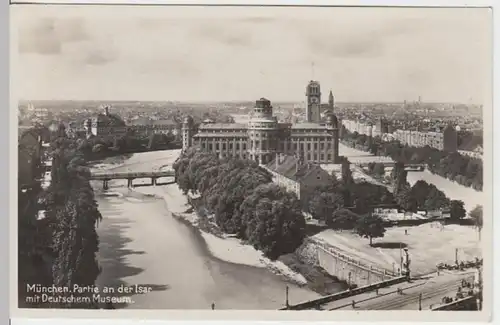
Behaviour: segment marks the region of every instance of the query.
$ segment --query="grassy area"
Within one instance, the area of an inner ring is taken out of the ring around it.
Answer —
[[[400,248],[408,248],[411,262],[410,268],[413,274],[417,275],[435,272],[437,264],[442,262],[452,264],[455,260],[455,250],[458,249],[458,261],[472,260],[476,257],[481,258],[481,251],[477,232],[472,226],[450,225],[443,226],[436,222],[413,227],[396,227],[388,228],[383,238],[377,238],[373,240],[373,247],[369,246],[368,239],[362,238],[351,232],[339,232],[331,230],[326,230],[316,235],[316,237],[344,251],[354,257],[390,270],[394,267],[398,269],[400,261]]]

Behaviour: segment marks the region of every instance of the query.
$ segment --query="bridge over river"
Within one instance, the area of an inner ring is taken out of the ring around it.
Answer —
[[[109,187],[109,181],[122,179],[123,180],[127,180],[127,187],[142,186],[146,186],[165,185],[172,184],[176,182],[175,176],[175,172],[172,170],[167,170],[163,171],[137,172],[128,172],[98,171],[92,172],[91,175],[90,180],[103,180],[103,189],[107,190]],[[144,179],[146,178],[151,179],[151,184],[138,184],[134,185],[132,180],[139,179]],[[169,178],[172,180],[165,182],[157,182],[161,178]]]

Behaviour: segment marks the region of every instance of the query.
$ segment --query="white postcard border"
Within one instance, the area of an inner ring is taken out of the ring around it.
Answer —
[[[396,321],[469,321],[488,320],[492,310],[492,285],[485,285],[485,303],[483,312],[401,312],[395,311],[385,312],[381,311],[373,312],[366,311],[356,312],[346,312],[338,311],[333,314],[323,312],[307,311],[296,312],[290,311],[184,311],[120,310],[109,311],[101,310],[39,310],[17,309],[17,245],[17,222],[15,222],[17,213],[17,192],[10,190],[10,229],[10,297],[12,317],[47,318],[89,318],[112,319],[120,318],[133,319],[203,320],[258,320],[349,321],[358,321],[367,320],[371,322],[387,320]],[[493,223],[491,218],[486,218],[483,235],[484,273],[485,282],[493,277],[492,269]],[[10,152],[9,183],[15,188],[17,173],[17,152],[15,143],[17,138],[17,119],[15,113],[11,109],[10,114]],[[493,194],[493,182],[486,181],[497,177],[493,172],[493,138],[484,136],[484,192]],[[360,1],[355,4],[368,5],[396,5],[457,6],[472,5],[461,1]],[[484,103],[484,134],[493,134],[493,102]],[[11,29],[11,45],[10,49],[11,63],[11,86],[13,85],[12,78],[15,78],[16,52],[17,47],[13,45],[16,39],[16,33]],[[345,1],[287,1],[288,4],[297,5],[312,4],[317,5],[336,4],[351,4]],[[9,108],[17,107],[15,89],[11,88]],[[491,203],[484,205],[485,215],[493,215],[493,196]],[[471,6],[480,6],[493,5],[493,1],[477,1]],[[283,5],[285,1],[265,1],[266,4],[274,3]],[[215,3],[215,1],[195,1],[202,4]],[[248,1],[230,1],[234,3],[255,3]],[[182,3],[194,3],[194,1],[176,1],[177,4]],[[264,1],[254,2],[261,5]],[[499,24],[495,23],[495,30]],[[91,1],[97,3],[101,1]]]

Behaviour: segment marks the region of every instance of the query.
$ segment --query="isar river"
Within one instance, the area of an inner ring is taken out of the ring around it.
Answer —
[[[111,191],[115,195],[99,193],[96,186],[96,196],[103,219],[97,227],[100,244],[98,258],[102,271],[96,283],[101,287],[126,287],[137,285],[151,288],[152,291],[145,294],[128,294],[133,302],[121,307],[139,309],[210,309],[214,303],[216,309],[277,309],[285,306],[286,286],[290,286],[289,293],[290,304],[319,297],[316,293],[288,282],[283,278],[266,269],[226,262],[212,256],[203,238],[194,227],[173,217],[169,210],[168,201],[127,190],[125,183],[110,182]],[[126,170],[144,170],[152,159],[147,154],[144,165],[137,161],[130,163]]]

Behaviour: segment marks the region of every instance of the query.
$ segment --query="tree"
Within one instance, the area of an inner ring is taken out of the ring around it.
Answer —
[[[476,205],[469,213],[471,217],[474,221],[475,225],[478,230],[479,236],[479,240],[481,237],[481,232],[483,225],[483,207],[480,205]]]
[[[314,219],[326,221],[333,213],[344,205],[344,199],[341,192],[337,192],[331,187],[318,186],[314,191],[312,198],[309,203],[309,210]]]
[[[326,220],[327,226],[333,229],[340,229],[345,230],[354,229],[357,223],[360,216],[353,212],[344,208],[342,208],[337,210],[330,216]]]
[[[350,167],[350,163],[348,159],[345,157],[343,156],[339,158],[341,165],[341,179],[344,184],[347,185],[351,184],[353,180],[352,177],[352,172]]]
[[[411,189],[408,187],[403,187],[398,193],[395,198],[398,205],[406,211],[415,212],[417,211],[417,203],[416,198],[412,196]]]
[[[240,207],[243,222],[246,226],[245,233],[246,240],[256,248],[263,251],[265,255],[271,259],[277,259],[280,255],[290,253],[294,251],[301,245],[305,235],[305,220],[302,214],[300,203],[295,194],[291,192],[287,192],[284,188],[272,183],[260,185],[253,191],[251,195],[247,196]]]
[[[54,157],[52,175],[54,176],[45,196],[47,204],[47,217],[54,222],[52,229],[52,243],[51,247],[54,258],[51,266],[53,286],[62,287],[71,287],[75,284],[82,286],[93,286],[100,271],[96,257],[98,249],[98,238],[95,227],[102,218],[94,198],[94,193],[89,181],[90,171],[84,166],[85,162],[83,153],[77,150],[78,146],[75,141],[61,138],[53,142],[53,149],[52,156]],[[75,307],[77,303],[69,301],[61,305],[68,307]],[[90,303],[87,308],[95,308],[95,303]],[[83,308],[82,303],[77,306]]]
[[[376,176],[380,177],[384,176],[385,172],[385,167],[383,163],[375,163],[374,170],[373,168],[373,172]]]
[[[380,238],[384,236],[386,230],[385,228],[384,221],[381,217],[371,214],[367,214],[367,215],[360,217],[356,225],[356,231],[358,235],[362,237],[369,238],[370,242],[370,246],[372,246],[372,238]]]
[[[424,205],[425,210],[429,211],[436,210],[441,210],[449,205],[450,205],[450,201],[442,191],[432,184],[428,186],[430,189],[427,195],[425,200]],[[462,204],[463,206],[463,201]]]
[[[459,220],[465,217],[466,215],[466,211],[464,207],[464,202],[460,200],[451,200],[450,205],[450,215],[451,219],[455,220]]]
[[[402,187],[406,185],[407,181],[407,172],[404,168],[404,164],[401,162],[397,162],[394,167],[392,174],[394,191],[393,191],[396,196]]]
[[[418,180],[411,188],[410,193],[411,197],[416,201],[417,206],[419,209],[423,209],[424,207],[425,202],[430,190],[429,185],[426,181],[422,180]]]

